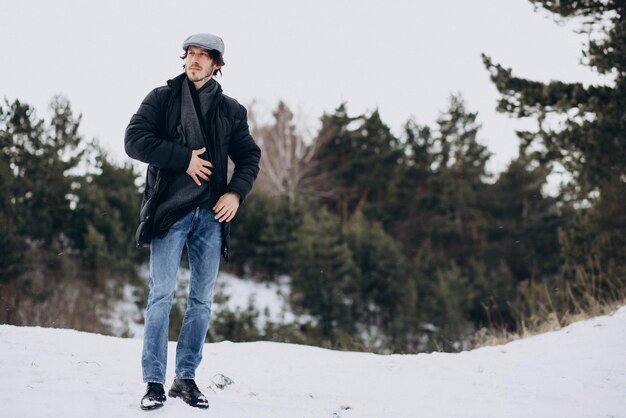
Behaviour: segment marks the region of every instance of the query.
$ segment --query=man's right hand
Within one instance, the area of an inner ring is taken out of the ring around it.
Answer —
[[[206,149],[204,146],[202,149],[192,150],[192,156],[190,161],[189,166],[186,172],[198,186],[201,186],[200,178],[208,182],[209,177],[212,173],[211,167],[212,169],[213,167],[212,163],[208,161],[201,158],[200,155],[204,153]]]

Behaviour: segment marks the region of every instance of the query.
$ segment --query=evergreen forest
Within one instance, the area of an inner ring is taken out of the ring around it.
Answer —
[[[571,315],[596,313],[626,299],[626,5],[620,0],[531,0],[537,10],[559,21],[574,19],[590,38],[580,59],[596,72],[613,79],[605,85],[530,80],[498,63],[498,58],[483,55],[484,70],[499,92],[498,111],[533,122],[535,128],[519,133],[519,155],[499,174],[487,172],[491,153],[481,141],[481,119],[460,94],[453,94],[433,124],[420,124],[410,118],[396,135],[377,111],[353,115],[348,101],[321,116],[320,129],[307,141],[287,103],[277,103],[270,122],[256,123],[251,110],[252,133],[262,149],[261,171],[255,187],[232,223],[231,260],[223,269],[258,282],[272,282],[285,275],[290,277],[292,310],[315,319],[308,324],[273,325],[259,331],[251,325],[253,310],[216,318],[208,339],[285,341],[341,349],[404,353],[461,350],[480,344],[485,335],[512,335],[553,322],[562,325]],[[81,117],[73,112],[68,98],[54,96],[46,118],[38,117],[33,107],[16,99],[0,103],[0,323],[65,327],[107,333],[107,327],[99,318],[120,296],[120,282],[144,286],[138,272],[149,253],[135,249],[134,238],[144,178],[130,163],[116,163],[97,142],[80,136]],[[569,175],[557,192],[548,193],[548,177],[558,168]]]

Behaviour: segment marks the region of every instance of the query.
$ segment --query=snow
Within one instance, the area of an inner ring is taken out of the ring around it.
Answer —
[[[406,355],[379,355],[368,353],[340,352],[313,347],[267,342],[206,344],[203,359],[195,380],[211,402],[209,412],[191,408],[178,399],[168,399],[163,408],[149,412],[139,410],[139,403],[145,389],[141,379],[140,362],[141,340],[97,335],[70,330],[0,325],[0,415],[8,417],[144,417],[151,413],[156,417],[204,416],[233,417],[622,417],[626,415],[626,306],[613,314],[576,323],[558,331],[539,335],[500,346],[486,347],[467,352]],[[175,344],[170,342],[167,386],[172,382]],[[224,388],[226,377],[234,382]]]
[[[141,401],[141,405],[145,408],[151,408],[160,403],[160,401],[153,400],[149,399],[142,399]]]
[[[143,338],[144,327],[143,324],[143,312],[139,307],[137,302],[136,289],[132,284],[125,283],[122,288],[122,298],[114,303],[112,309],[104,319],[104,323],[109,326],[113,335],[139,338]]]
[[[272,282],[260,283],[250,279],[243,279],[228,273],[220,272],[217,281],[216,300],[226,299],[225,303],[213,303],[213,309],[216,314],[223,309],[228,309],[232,311],[245,311],[249,306],[253,306],[259,313],[256,325],[259,330],[263,330],[268,321],[277,324],[315,322],[314,318],[307,315],[295,315],[291,309],[289,302],[290,288],[290,278],[284,274]]]

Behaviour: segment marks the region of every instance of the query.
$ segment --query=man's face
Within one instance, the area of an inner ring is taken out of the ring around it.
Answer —
[[[187,52],[187,56],[185,60],[185,71],[188,78],[193,82],[197,82],[205,80],[208,81],[212,76],[215,70],[219,70],[220,66],[216,65],[211,58],[207,50],[203,48],[195,46],[189,46]]]

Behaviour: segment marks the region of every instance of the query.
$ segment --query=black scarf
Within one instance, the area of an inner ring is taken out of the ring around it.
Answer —
[[[197,92],[193,83],[187,80],[182,83],[181,100],[181,116],[182,140],[183,144],[193,149],[207,147],[207,155],[212,156],[208,135],[205,131],[205,125],[207,120],[216,96],[218,84],[213,78],[203,85]]]
[[[185,79],[182,84],[181,97],[181,123],[177,141],[189,148],[195,150],[205,147],[207,151],[199,157],[214,163],[215,147],[210,136],[206,134],[206,124],[210,122],[211,107],[216,101],[218,86],[216,80],[210,80],[200,90],[196,91],[194,86],[189,80]],[[178,219],[195,206],[211,207],[215,200],[214,191],[211,185],[212,181],[201,180],[201,187],[197,186],[186,172],[177,172],[168,174],[167,187],[163,197],[156,210],[154,217],[158,226],[156,236],[162,235]],[[214,180],[212,175],[209,180]]]

